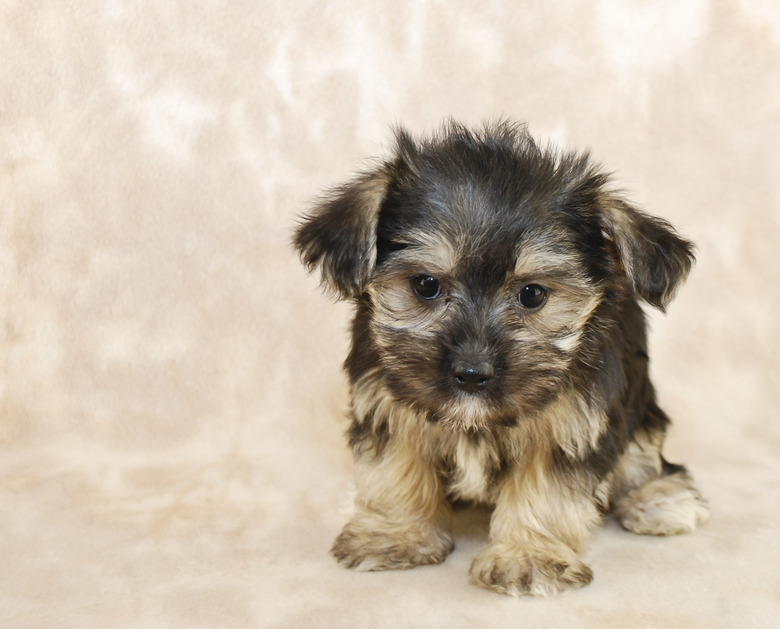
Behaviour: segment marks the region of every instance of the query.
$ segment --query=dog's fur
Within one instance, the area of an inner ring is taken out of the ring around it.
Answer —
[[[352,399],[349,438],[356,462],[356,513],[336,540],[331,553],[345,566],[367,571],[441,563],[454,547],[449,525],[453,499],[494,504],[487,547],[471,563],[471,581],[496,591],[515,595],[560,592],[590,583],[592,572],[579,558],[592,529],[611,508],[625,528],[641,534],[666,535],[690,531],[707,518],[707,508],[684,467],[665,462],[660,451],[669,420],[657,404],[649,378],[645,320],[638,298],[663,311],[692,266],[694,248],[663,221],[639,212],[608,188],[608,179],[586,156],[539,148],[521,124],[497,123],[475,131],[451,121],[433,138],[418,141],[398,130],[393,157],[332,192],[303,219],[294,241],[307,267],[320,269],[325,285],[357,306],[347,364]]]

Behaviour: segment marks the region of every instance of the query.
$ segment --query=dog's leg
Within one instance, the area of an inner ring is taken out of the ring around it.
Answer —
[[[551,457],[539,455],[516,465],[508,474],[500,488],[492,520],[488,546],[474,559],[470,570],[472,582],[495,591],[516,596],[525,595],[547,595],[584,586],[592,580],[592,571],[579,558],[577,553],[582,551],[593,527],[599,523],[600,515],[592,495],[575,475],[554,469]]]
[[[624,528],[638,534],[657,535],[670,535],[691,532],[709,519],[709,512],[706,502],[695,487],[691,476],[683,466],[669,464],[663,460],[660,451],[664,436],[660,433],[650,434],[640,432],[621,457],[616,470],[613,493],[614,513]]]
[[[357,486],[356,513],[337,538],[331,551],[339,563],[348,567],[365,571],[406,568],[443,562],[454,546],[449,530],[450,508],[445,498],[441,484],[432,466],[427,464],[413,445],[396,442],[389,444],[380,457],[368,453],[358,456],[356,463],[356,480]]]

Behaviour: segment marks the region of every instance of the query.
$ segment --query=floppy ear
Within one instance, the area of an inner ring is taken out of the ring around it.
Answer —
[[[694,245],[676,234],[671,225],[664,220],[649,216],[635,209],[624,201],[611,195],[602,200],[601,215],[602,227],[607,238],[614,243],[620,262],[638,294],[650,304],[663,311],[674,296],[676,290],[688,275],[694,261]]]
[[[295,232],[294,243],[309,270],[320,267],[323,283],[338,294],[342,299],[359,297],[365,289],[374,270],[376,259],[377,226],[380,209],[388,188],[390,175],[386,167],[366,173],[347,184],[335,189],[306,216]]]

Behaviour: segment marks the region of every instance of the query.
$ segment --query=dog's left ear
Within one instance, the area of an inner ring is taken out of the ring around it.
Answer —
[[[376,261],[377,224],[380,210],[389,185],[390,175],[389,170],[386,166],[359,176],[355,180],[336,189],[307,215],[295,232],[294,243],[309,271],[319,266],[323,283],[339,295],[342,299],[359,297],[365,289],[373,272]]]
[[[677,289],[687,276],[695,259],[693,243],[678,236],[672,226],[664,220],[649,216],[635,209],[621,199],[612,195],[605,195],[600,205],[602,227],[607,238],[614,243],[620,262],[638,294],[650,304],[663,311],[672,299]]]

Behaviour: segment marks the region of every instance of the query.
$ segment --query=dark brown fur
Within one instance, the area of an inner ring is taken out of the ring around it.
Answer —
[[[356,305],[351,349],[345,365],[351,384],[353,416],[348,438],[358,467],[356,513],[334,544],[333,553],[344,565],[365,569],[397,568],[442,561],[453,547],[448,525],[451,498],[495,504],[488,547],[472,563],[472,581],[497,591],[517,595],[557,592],[588,583],[592,574],[577,556],[603,512],[612,506],[625,526],[641,533],[667,534],[690,530],[706,518],[707,509],[683,467],[666,465],[659,452],[669,420],[658,406],[649,376],[645,321],[638,299],[664,310],[693,264],[693,247],[662,220],[640,213],[608,188],[608,179],[585,156],[542,150],[520,125],[497,124],[476,132],[452,122],[437,136],[418,142],[399,130],[394,157],[336,190],[317,205],[296,230],[295,244],[309,268],[318,267],[327,286]]]

